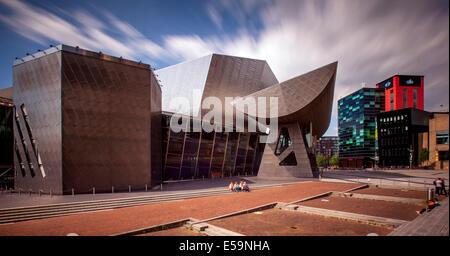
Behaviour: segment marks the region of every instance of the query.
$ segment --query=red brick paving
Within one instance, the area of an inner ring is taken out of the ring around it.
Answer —
[[[397,219],[410,221],[414,219],[418,216],[416,212],[424,207],[420,205],[385,201],[354,198],[348,198],[333,196],[325,197],[298,203],[300,205],[326,209],[374,216]],[[323,200],[329,200],[327,201],[321,201]]]
[[[0,225],[0,236],[63,236],[69,233],[76,233],[80,235],[101,236],[114,234],[170,222],[191,217],[198,219],[205,219],[274,202],[290,202],[322,193],[329,191],[343,191],[360,186],[356,184],[313,182],[306,182],[295,184],[257,190],[247,193],[241,192],[186,200],[122,208],[113,210],[96,212],[42,219]]]
[[[406,190],[394,189],[389,189],[381,188],[372,187],[368,188],[360,189],[353,191],[353,193],[366,194],[376,195],[389,196],[399,197],[410,198],[421,199],[426,200],[427,196],[427,192],[425,191]]]
[[[220,227],[249,236],[365,236],[370,233],[375,233],[383,236],[388,234],[394,230],[386,227],[360,223],[353,221],[302,213],[276,209],[264,210],[261,215],[253,213],[231,217],[230,218],[220,219],[209,222],[214,225]]]

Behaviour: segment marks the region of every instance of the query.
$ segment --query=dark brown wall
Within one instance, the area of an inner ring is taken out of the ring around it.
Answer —
[[[128,185],[135,189],[139,186],[141,188],[150,183],[151,164],[150,135],[151,113],[150,109],[151,79],[151,70],[110,61],[104,61],[98,58],[80,55],[69,52],[63,52],[62,61],[62,134],[63,183],[64,191],[69,194],[72,188],[77,192],[90,192],[94,186],[98,192],[111,191],[113,185],[115,191],[128,190]]]
[[[115,191],[128,191],[129,184],[134,191],[160,182],[161,165],[161,90],[148,65],[129,61],[62,45],[43,54],[42,52],[32,60],[29,55],[23,63],[15,62],[13,69],[14,103],[19,115],[17,119],[19,126],[14,120],[14,130],[19,156],[14,152],[17,175],[15,184],[17,189],[21,188],[27,191],[31,189],[35,192],[42,190],[56,194],[70,194],[73,188],[76,193],[92,193],[94,187],[97,192],[110,192],[113,186]],[[36,140],[46,176],[42,177],[23,114],[20,107],[23,103],[28,113],[28,119],[33,135]],[[25,177],[21,176],[19,157],[25,165]],[[34,166],[34,177],[32,177],[29,162]],[[22,137],[24,138],[29,154],[26,154]]]
[[[61,52],[57,52],[37,59],[28,61],[22,64],[13,66],[14,104],[19,116],[18,121],[28,149],[30,160],[34,167],[34,171],[36,175],[32,177],[22,142],[19,137],[18,126],[14,120],[14,135],[21,158],[25,165],[25,177],[21,175],[17,154],[14,153],[15,168],[18,174],[15,180],[15,188],[27,190],[32,188],[34,192],[40,189],[48,191],[52,189],[53,193],[62,193],[61,132]],[[44,167],[46,178],[42,177],[39,170],[36,157],[32,147],[31,143],[20,108],[23,103],[28,113],[29,119],[29,123],[32,129],[33,136],[36,138],[39,151]]]
[[[151,159],[151,164],[150,162],[151,170],[151,185],[154,186],[161,183],[162,177],[162,130],[161,123],[162,113],[161,115],[162,107],[162,94],[161,89],[154,76],[152,74],[151,83],[151,145],[150,149]]]

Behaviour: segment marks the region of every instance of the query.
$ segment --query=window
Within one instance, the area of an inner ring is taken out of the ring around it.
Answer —
[[[290,146],[292,142],[291,142],[287,128],[282,128],[280,132],[280,134],[279,138],[275,152],[275,155],[280,155],[284,150]]]
[[[280,166],[296,166],[297,164],[296,157],[294,152],[291,152],[286,158],[279,163]]]
[[[449,160],[449,152],[448,150],[446,151],[438,151],[438,159],[442,161],[443,160]]]
[[[407,108],[407,90],[405,87],[403,90],[403,108]]]
[[[440,131],[436,131],[436,144],[449,144],[449,130],[442,130]]]

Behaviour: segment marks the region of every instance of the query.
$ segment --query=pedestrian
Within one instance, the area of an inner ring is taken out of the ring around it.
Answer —
[[[441,178],[437,178],[437,179],[433,181],[433,185],[435,186],[435,193],[436,195],[440,195],[441,192],[442,182]]]
[[[231,191],[233,191],[233,182],[230,182],[228,189]]]
[[[421,209],[423,210],[417,211],[415,212],[419,215],[420,215],[424,213],[424,212],[428,212],[432,210],[434,208],[438,206],[440,206],[440,205],[437,199],[431,199],[428,203],[426,208]]]
[[[237,182],[235,182],[233,187],[233,191],[236,192],[238,192],[239,186]]]
[[[243,191],[250,192],[250,190],[247,183],[245,181],[243,184],[243,189],[242,187]]]
[[[446,179],[442,178],[442,182],[441,193],[443,195],[448,196],[447,190],[446,189],[445,180]]]

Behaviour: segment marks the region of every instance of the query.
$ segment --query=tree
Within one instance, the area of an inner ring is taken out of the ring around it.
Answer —
[[[328,160],[326,156],[323,154],[318,154],[316,158],[317,164],[318,166],[322,167],[326,167],[327,165]]]
[[[338,166],[339,162],[339,158],[337,154],[336,154],[332,156],[330,160],[330,165],[333,166]]]
[[[422,165],[422,163],[429,160],[429,152],[427,148],[422,148],[422,149],[419,154],[419,161]]]

